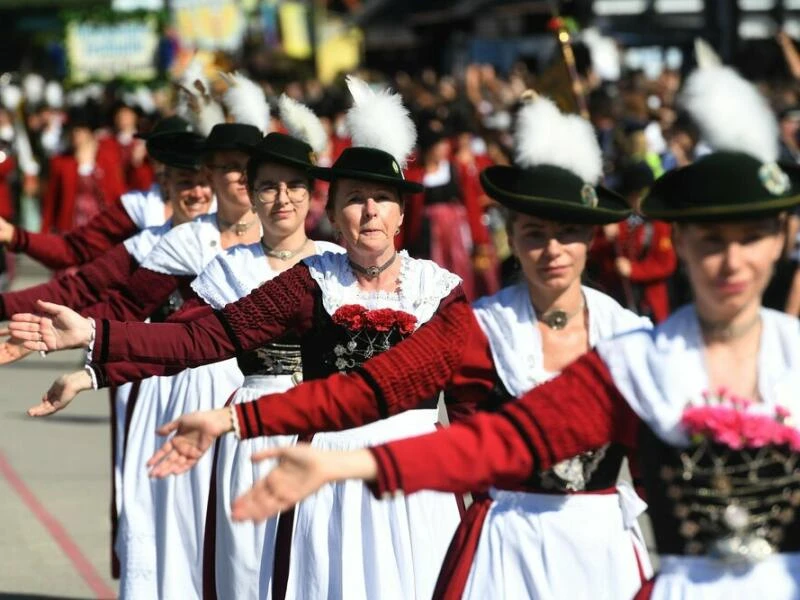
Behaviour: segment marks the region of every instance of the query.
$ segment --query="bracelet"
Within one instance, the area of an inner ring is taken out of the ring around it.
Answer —
[[[233,431],[237,439],[240,440],[242,439],[240,427],[238,419],[237,413],[233,404],[229,405],[230,416],[233,430]]]

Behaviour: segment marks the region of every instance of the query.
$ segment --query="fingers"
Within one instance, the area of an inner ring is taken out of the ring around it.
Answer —
[[[164,425],[157,430],[157,434],[162,436],[166,436],[173,432],[173,431],[177,430],[181,423],[180,419],[177,419]]]
[[[48,416],[59,410],[53,403],[49,401],[47,395],[44,395],[40,404],[30,408],[27,412],[29,416],[36,417]]]
[[[23,346],[26,350],[35,351],[42,351],[46,352],[50,350],[45,342],[37,341],[24,341]]]
[[[8,329],[12,331],[14,330],[16,324],[23,322],[35,323],[39,323],[44,318],[38,315],[30,313],[17,313],[12,315],[8,326]]]
[[[169,440],[147,461],[146,466],[149,467],[154,467],[168,456],[172,452],[173,448],[172,442],[173,441]]]
[[[0,336],[8,336],[10,335],[10,331],[8,327],[8,326],[4,327],[0,327]]]
[[[37,300],[37,307],[44,313],[51,316],[55,316],[68,308],[62,305],[41,300]]]

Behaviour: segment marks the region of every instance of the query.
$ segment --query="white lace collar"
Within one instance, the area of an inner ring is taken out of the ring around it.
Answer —
[[[687,440],[679,424],[684,409],[688,403],[700,401],[709,384],[705,367],[701,334],[694,306],[690,305],[681,309],[651,332],[635,333],[600,342],[597,348],[599,354],[609,369],[617,388],[637,415],[663,440],[674,445],[685,445]],[[795,415],[800,415],[800,327],[797,318],[772,310],[761,308],[762,334],[758,360],[758,385],[762,403],[754,410],[772,410],[778,405],[786,407]]]
[[[220,235],[215,213],[201,216],[191,222],[177,226],[165,235],[154,249],[145,259],[142,266],[153,271],[170,275],[185,276],[197,276],[212,259],[222,252]]]
[[[130,255],[140,264],[159,242],[172,228],[172,222],[171,219],[161,225],[149,227],[141,231],[137,234],[128,238],[123,242],[124,246]]]
[[[155,183],[149,190],[129,192],[121,196],[120,200],[126,212],[138,229],[143,230],[147,228],[160,225],[165,222],[165,204],[159,186]]]
[[[479,299],[473,306],[476,317],[490,344],[495,368],[507,391],[516,398],[557,374],[545,371],[541,336],[536,325],[536,316],[525,281],[503,289],[495,295]],[[651,322],[622,307],[612,298],[592,288],[582,287],[589,314],[589,343],[592,347],[600,340],[622,332],[652,327]]]
[[[411,258],[406,251],[401,251],[400,289],[400,293],[382,292],[363,292],[359,287],[355,276],[349,263],[347,254],[334,254],[330,252],[303,259],[311,275],[321,290],[324,309],[332,316],[342,305],[357,304],[369,309],[389,308],[413,314],[417,319],[417,326],[427,322],[437,310],[440,303],[461,281],[459,277],[440,267],[432,261]]]
[[[230,249],[214,258],[191,284],[194,292],[214,309],[221,309],[225,306],[242,298],[264,283],[279,275],[282,271],[271,268],[260,241],[252,244],[237,246]],[[327,252],[341,253],[345,250],[338,245],[322,241],[314,241],[316,254]]]

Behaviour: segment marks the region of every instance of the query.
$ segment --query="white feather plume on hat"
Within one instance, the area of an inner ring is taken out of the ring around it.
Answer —
[[[44,94],[45,101],[48,106],[52,108],[59,109],[63,107],[64,101],[64,94],[62,86],[57,81],[51,81],[46,84]]]
[[[34,105],[42,102],[44,96],[45,80],[42,76],[36,73],[30,73],[25,76],[22,82],[23,91],[27,102]]]
[[[202,65],[196,56],[187,66],[177,84],[180,91],[175,113],[192,123],[196,131],[206,137],[214,126],[225,121],[224,113],[221,106],[210,97],[210,85],[204,74]]]
[[[22,100],[22,90],[16,85],[7,84],[0,87],[0,100],[5,108],[12,111],[17,109]]]
[[[347,84],[354,101],[353,105],[346,114],[346,122],[354,146],[373,148],[384,151],[393,156],[402,169],[406,167],[408,157],[416,144],[417,135],[416,128],[409,115],[408,109],[403,105],[401,96],[386,89],[376,92],[364,81],[352,76],[347,76]]]
[[[527,167],[546,165],[559,167],[572,172],[587,183],[597,184],[602,176],[602,154],[593,129],[590,123],[577,115],[564,115],[551,100],[539,96],[535,96],[519,110],[514,134],[516,163],[520,166]]]
[[[289,134],[308,143],[317,154],[324,151],[328,145],[329,141],[328,135],[319,119],[310,108],[282,93],[278,102],[281,119]]]
[[[697,44],[699,68],[692,72],[687,79],[680,97],[680,105],[687,110],[699,128],[703,139],[715,150],[747,153],[767,164],[777,160],[779,152],[778,144],[779,132],[777,120],[767,101],[752,83],[748,82],[732,69],[723,65],[707,44]]]
[[[252,125],[256,127],[263,133],[268,133],[270,126],[270,107],[267,101],[263,88],[240,73],[221,73],[220,76],[227,82],[228,86],[223,98],[224,103],[236,123]]]

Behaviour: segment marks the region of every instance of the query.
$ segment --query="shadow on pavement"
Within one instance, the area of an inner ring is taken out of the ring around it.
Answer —
[[[108,425],[109,420],[108,416],[57,414],[43,418],[36,419],[37,423],[64,424],[64,423],[83,425],[92,425],[101,424]],[[33,421],[33,418],[22,412],[8,412],[3,415],[6,420]],[[0,600],[5,600],[4,592],[0,592]]]

